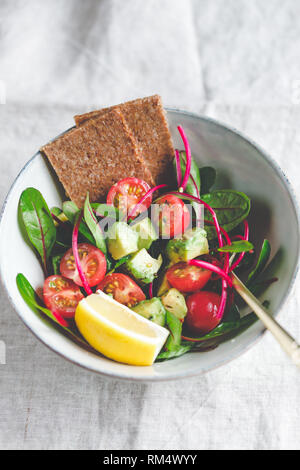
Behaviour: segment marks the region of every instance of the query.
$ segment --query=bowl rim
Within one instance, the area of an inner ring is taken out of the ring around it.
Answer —
[[[0,279],[6,293],[16,313],[33,335],[50,350],[54,352],[71,363],[91,372],[117,380],[122,380],[148,383],[153,382],[164,382],[190,378],[202,375],[211,371],[215,370],[239,357],[251,348],[262,338],[266,331],[265,328],[260,332],[248,343],[233,353],[228,355],[225,359],[218,361],[210,367],[202,367],[193,371],[184,372],[179,374],[173,373],[163,376],[155,375],[151,377],[138,377],[134,375],[111,372],[105,372],[74,360],[52,346],[51,346],[36,333],[22,315],[21,312],[3,281],[2,265],[0,262]],[[300,207],[292,185],[282,169],[279,165],[264,149],[245,134],[234,127],[210,117],[174,107],[165,107],[166,111],[187,116],[197,120],[211,123],[234,135],[239,137],[254,148],[267,162],[273,169],[282,182],[287,192],[293,207],[297,221],[298,229],[300,229]],[[38,150],[26,163],[18,173],[10,187],[4,200],[0,214],[0,229],[5,210],[9,199],[17,182],[22,175],[40,154]],[[283,298],[274,315],[275,316],[279,315],[293,288],[300,266],[300,236],[298,231],[297,262],[288,288]],[[72,126],[49,141],[51,142],[77,126]]]

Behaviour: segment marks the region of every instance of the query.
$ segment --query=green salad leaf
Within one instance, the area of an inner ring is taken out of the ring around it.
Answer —
[[[270,243],[266,238],[263,242],[260,254],[257,263],[255,267],[251,272],[248,277],[247,284],[248,285],[252,284],[262,272],[265,268],[269,260],[271,252],[271,248]]]
[[[201,184],[199,168],[193,157],[192,156],[191,165],[191,170],[189,179],[186,187],[185,192],[194,196],[197,197],[197,190],[198,188],[199,194],[200,192],[200,184]],[[179,155],[180,155],[180,163],[182,178],[183,179],[186,169],[186,153],[185,151],[181,151]],[[176,166],[176,160],[174,157],[173,162],[173,166],[176,177],[177,177]],[[195,185],[195,183],[197,187],[196,189]]]
[[[96,246],[105,254],[107,253],[107,249],[104,237],[98,223],[98,221],[94,213],[89,201],[89,194],[87,194],[87,195],[84,206],[84,218],[86,223],[94,238]]]
[[[74,224],[80,210],[76,204],[74,202],[70,201],[64,201],[63,204],[62,208],[63,212],[69,221],[73,224]]]
[[[57,325],[61,328],[78,343],[82,346],[89,349],[94,351],[82,337],[75,333],[69,328],[61,325],[55,317],[50,310],[40,305],[37,300],[37,296],[33,288],[30,283],[27,279],[23,274],[19,273],[16,278],[17,287],[22,297],[28,306],[29,306],[35,313],[37,309],[43,313]]]
[[[29,282],[24,275],[19,273],[16,278],[16,281],[18,289],[21,295],[25,301],[31,308],[40,310],[41,311],[54,321],[59,324],[57,320],[53,315],[50,310],[40,305],[37,300],[37,296],[33,288]]]
[[[55,215],[57,217],[61,215],[63,211],[59,207],[53,206],[50,210],[51,214]]]
[[[226,336],[234,334],[234,336],[242,332],[257,321],[257,317],[253,312],[240,319],[236,321],[228,321],[220,323],[216,328],[209,333],[199,338],[195,338],[198,343],[203,343],[207,341],[211,341],[213,339],[220,338],[224,338],[228,339]]]
[[[121,220],[119,210],[112,205],[101,203],[90,203],[91,207],[96,211],[96,215],[102,217],[110,217],[114,219],[116,221]]]
[[[123,265],[130,259],[132,255],[130,254],[125,256],[113,263],[113,265],[109,271],[108,274],[110,274],[114,273],[116,269]]]
[[[202,200],[211,206],[215,211],[221,226],[225,231],[230,232],[239,225],[242,221],[246,219],[250,211],[250,199],[242,192],[231,190],[218,190],[201,196]],[[212,240],[216,238],[216,232],[214,227],[206,224],[205,229],[207,231],[208,239]],[[212,221],[211,215],[206,209],[205,214],[205,218]]]
[[[74,202],[70,201],[65,201],[63,204],[63,211],[68,220],[70,221],[72,225],[75,225],[76,220],[80,212],[80,210]],[[79,231],[80,234],[89,242],[93,244],[95,243],[95,242],[94,238],[86,224],[85,221],[82,220],[80,224]]]
[[[177,357],[179,357],[192,349],[195,346],[192,343],[183,345],[181,341],[182,325],[181,321],[173,314],[166,310],[166,325],[170,332],[170,336],[168,338],[163,350],[161,351],[156,360],[159,361],[165,360]]]
[[[219,252],[230,253],[237,253],[248,252],[254,249],[253,244],[245,240],[241,240],[237,241],[233,241],[231,245],[226,245],[218,249]]]
[[[200,168],[200,169],[201,191],[202,194],[210,193],[209,192],[211,188],[215,183],[217,174],[215,169],[211,167],[207,166]]]
[[[179,357],[185,354],[193,349],[194,345],[191,343],[189,344],[181,344],[175,347],[171,350],[166,351],[162,351],[157,357],[156,361],[160,361],[167,360],[174,358]]]
[[[47,273],[47,262],[48,260],[56,240],[56,228],[49,209],[40,191],[34,188],[27,188],[21,194],[19,202],[19,211],[26,231],[30,241],[41,257],[45,273]]]
[[[197,341],[197,343],[192,343],[196,346],[192,350],[202,350],[203,348],[212,346],[215,347],[223,342],[235,337],[242,333],[255,323],[258,319],[255,313],[252,312],[241,318],[238,318],[239,313],[237,309],[234,308],[230,315],[225,319],[213,330],[207,334],[201,337],[193,339]],[[269,308],[269,303],[270,302],[266,301],[262,303],[265,308]],[[181,344],[190,344],[190,341],[185,341]]]
[[[172,347],[167,348],[167,342],[165,349],[157,356],[157,361],[167,360],[173,358],[179,357],[184,354],[190,351],[201,351],[217,347],[221,343],[237,336],[242,333],[255,323],[259,319],[253,312],[241,318],[237,306],[234,304],[228,314],[223,319],[222,323],[209,333],[199,338],[193,338],[193,341],[186,339],[179,342],[177,337],[177,341],[174,345],[169,338]],[[172,327],[168,324],[169,329],[173,328],[173,332],[175,331],[178,336],[178,324],[176,329],[172,323]],[[263,304],[266,308],[270,305],[266,300]]]

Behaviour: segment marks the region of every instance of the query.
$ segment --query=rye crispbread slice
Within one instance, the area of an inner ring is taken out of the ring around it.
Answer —
[[[91,202],[100,202],[106,200],[107,193],[113,184],[126,177],[136,177],[144,180],[153,185],[151,175],[143,159],[140,155],[140,150],[122,114],[117,108],[91,120],[84,125],[69,132],[41,149],[46,155],[53,167],[68,196],[78,207],[82,207],[88,191]]]
[[[80,115],[74,117],[77,128],[91,119],[104,114],[109,110],[116,109],[120,109],[141,149],[142,156],[145,160],[146,164],[150,171],[156,184],[167,183],[171,183],[172,179],[172,172],[171,165],[174,155],[174,149],[171,136],[161,98],[159,95],[152,96],[128,102],[108,108],[106,108]]]

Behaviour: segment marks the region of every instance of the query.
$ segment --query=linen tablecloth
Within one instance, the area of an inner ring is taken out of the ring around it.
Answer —
[[[300,4],[297,0],[240,1],[232,0],[126,0],[79,0],[17,1],[3,0],[0,4],[0,98],[2,102],[0,106],[0,197],[2,202],[16,174],[41,145],[71,125],[73,115],[90,109],[156,93],[161,94],[166,105],[175,106],[214,117],[248,134],[272,155],[290,178],[296,192],[300,196],[299,166],[300,143],[300,43],[299,24]],[[1,289],[0,339],[6,343],[6,365],[0,365],[0,447],[6,449],[300,449],[300,374],[268,332],[252,349],[230,364],[197,378],[171,383],[144,384],[113,381],[85,371],[65,361],[46,348],[25,328]],[[282,324],[300,340],[300,278],[279,317]]]

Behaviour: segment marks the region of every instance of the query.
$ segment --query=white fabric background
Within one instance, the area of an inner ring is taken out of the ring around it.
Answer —
[[[0,197],[2,202],[16,174],[41,144],[71,125],[73,113],[154,93],[161,93],[165,103],[215,117],[244,131],[271,153],[290,178],[299,197],[300,109],[297,86],[300,79],[300,3],[296,0],[253,0],[249,2],[245,0],[60,0],[1,0],[0,7],[0,79],[6,83],[8,101],[0,107]],[[247,353],[232,363],[201,377],[179,382],[148,385],[107,380],[71,365],[41,345],[23,325],[1,290],[0,337],[7,344],[7,365],[0,365],[0,448],[28,449],[300,449],[300,373],[290,362],[269,334]],[[300,278],[280,317],[281,323],[300,340]]]

